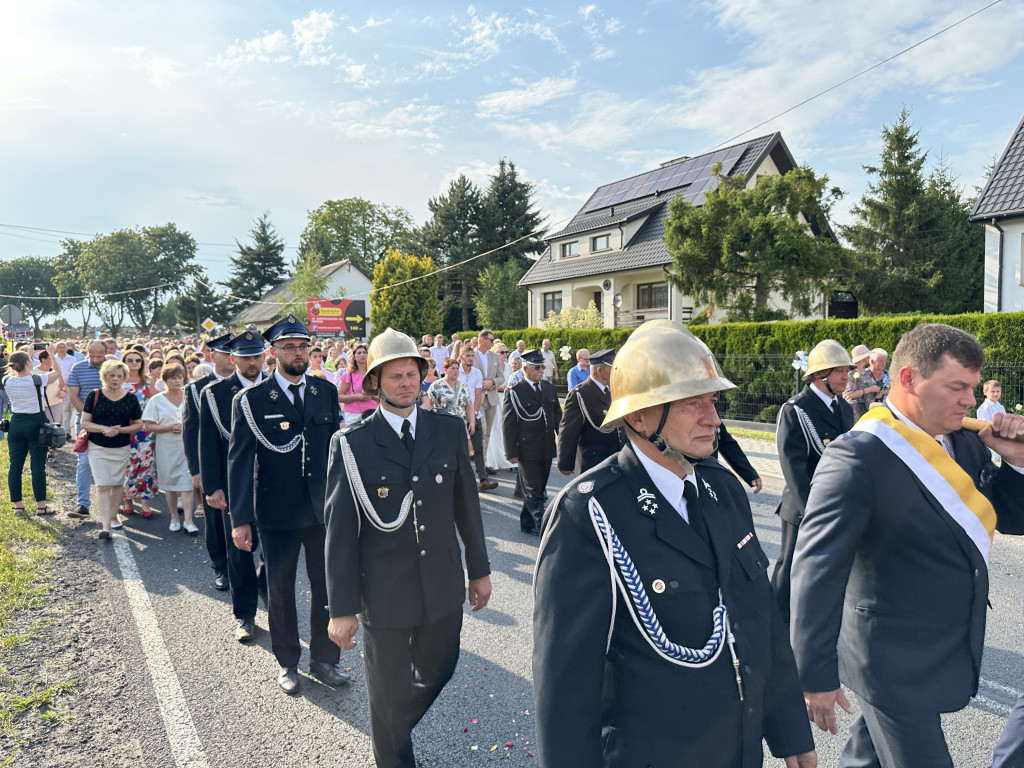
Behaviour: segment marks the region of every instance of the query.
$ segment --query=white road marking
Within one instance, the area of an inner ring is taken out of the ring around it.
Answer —
[[[120,535],[114,535],[113,545],[130,606],[139,635],[156,697],[177,768],[209,768],[194,724],[173,666],[148,595],[139,572],[128,540]]]
[[[980,682],[981,684],[1010,695],[1015,699],[1024,694],[1024,692],[1003,684],[981,677]]]
[[[979,694],[973,698],[973,702],[984,705],[988,709],[1004,717],[1008,716],[1011,710],[1010,706],[1006,705]]]
[[[488,494],[481,493],[481,508],[491,513],[499,515],[518,522],[520,521],[518,513],[514,514],[507,511],[491,501],[491,499],[507,502],[503,497],[495,496],[491,496]],[[488,495],[487,501],[483,498]]]

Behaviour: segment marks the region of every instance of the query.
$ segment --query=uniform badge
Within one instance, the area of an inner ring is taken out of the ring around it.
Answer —
[[[751,531],[745,536],[736,545],[737,549],[742,549],[748,543],[752,540],[754,535]]]
[[[652,584],[652,588],[655,593],[660,594],[665,592],[666,586],[665,582],[661,579],[655,579]]]
[[[591,492],[594,487],[594,481],[582,481],[577,486],[577,491],[582,494],[586,494]]]
[[[286,421],[282,421],[279,425],[282,430],[289,430],[291,425],[290,426],[290,422]]]
[[[277,389],[271,389],[268,395],[270,400],[275,401],[279,398],[280,395]]]
[[[311,384],[307,386],[310,393],[311,394],[315,396],[319,393],[315,385]]]
[[[437,484],[441,484],[443,482],[443,478],[441,474],[437,474],[435,477],[435,481]]]
[[[711,499],[717,502],[718,500],[717,496],[712,488],[708,482],[702,478],[703,484]]]
[[[823,444],[827,446],[830,442],[830,439],[828,438],[824,438],[823,440]]]
[[[232,394],[233,395],[239,391],[239,386],[237,385],[232,385],[230,389],[230,390]]]
[[[378,498],[382,499],[386,499],[389,494],[389,488],[385,487],[379,487],[377,491]]]
[[[637,501],[641,508],[644,512],[653,516],[658,508],[658,504],[655,500],[656,496],[645,488],[641,488],[640,493],[637,497]]]

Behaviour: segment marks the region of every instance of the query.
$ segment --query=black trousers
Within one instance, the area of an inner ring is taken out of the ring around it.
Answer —
[[[230,527],[225,528],[225,513],[218,509],[210,506],[206,501],[204,492],[200,494],[204,512],[206,545],[213,570],[218,573],[224,573],[227,569],[227,543],[231,536]]]
[[[256,527],[252,526],[252,552],[243,551],[236,547],[231,536],[232,525],[229,510],[213,510],[222,516],[222,523],[226,532],[227,571],[234,618],[241,620],[254,620],[258,605],[258,597],[261,593],[267,599],[267,581],[262,550],[257,553],[260,541]]]
[[[840,768],[954,768],[941,726],[940,714],[936,712],[914,712],[895,714],[883,712],[860,697],[861,713],[851,726],[849,738],[840,757]]]
[[[312,660],[334,664],[340,658],[340,649],[328,637],[329,612],[327,608],[327,595],[325,569],[325,529],[322,524],[296,529],[259,531],[264,557],[268,591],[268,608],[272,650],[281,667],[297,666],[301,655],[296,608],[296,576],[300,550],[304,549],[306,570],[310,583],[311,596],[310,615],[310,656]]]
[[[30,457],[33,494],[36,501],[45,503],[47,497],[46,484],[46,467],[47,447],[38,445],[39,430],[43,422],[43,414],[11,414],[9,431],[7,435],[9,450],[8,486],[12,502],[23,502],[22,485],[22,474],[26,457]]]
[[[788,627],[790,619],[791,573],[795,548],[799,527],[780,519],[781,527],[781,535],[780,554],[773,571],[771,581],[776,594],[776,599],[784,620]]]
[[[542,461],[526,460],[519,456],[518,461],[518,472],[524,499],[520,514],[521,528],[525,530],[540,530],[542,518],[547,500],[546,488],[551,468],[551,460]]]
[[[994,749],[994,758],[991,768],[1011,768],[1024,765],[1024,694],[1017,699],[1017,700],[1009,716],[1001,736]]]
[[[478,481],[483,481],[487,479],[485,450],[483,446],[483,430],[484,424],[482,419],[477,419],[475,429],[470,438],[474,451],[473,459]]]
[[[377,768],[416,768],[412,744],[411,732],[452,677],[458,660],[463,613],[459,611],[429,624],[400,629],[380,628],[367,624],[363,627],[364,665],[369,697],[372,742]]]

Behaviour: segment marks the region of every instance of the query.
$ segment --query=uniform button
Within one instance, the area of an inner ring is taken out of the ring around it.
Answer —
[[[750,675],[751,673],[751,669],[749,665],[744,664],[742,667],[742,671],[744,675]]]
[[[381,481],[386,481],[386,477],[385,476],[381,476]]]
[[[423,503],[422,500],[417,500],[416,504],[417,504],[418,507],[421,507]]]
[[[418,482],[418,476],[414,476],[416,475],[412,476],[412,482]]]
[[[420,554],[421,557],[426,555],[426,551],[421,549]]]
[[[419,529],[421,532],[425,531],[425,525],[421,524],[419,527]]]
[[[979,570],[977,569],[975,569],[974,574],[975,578],[978,578],[980,574]]]

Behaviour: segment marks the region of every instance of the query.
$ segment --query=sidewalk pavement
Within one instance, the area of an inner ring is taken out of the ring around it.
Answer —
[[[779,462],[776,441],[772,440],[764,440],[752,438],[736,437],[737,441],[750,461],[751,465],[755,468],[761,477],[764,484],[780,487],[784,485],[784,479]]]

